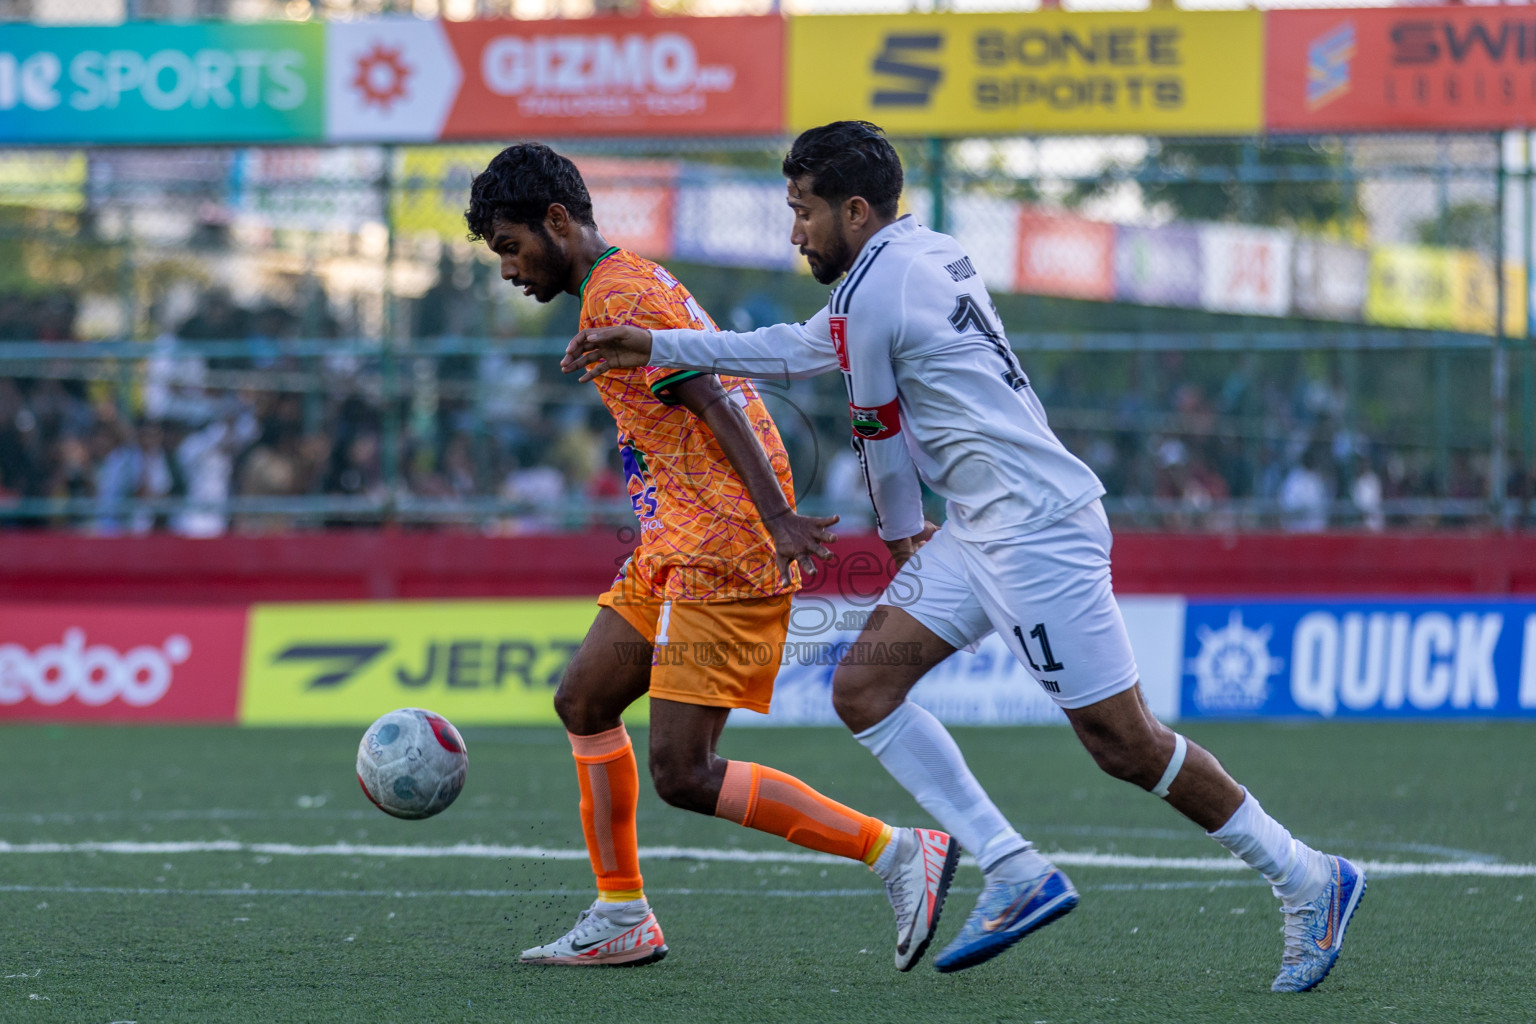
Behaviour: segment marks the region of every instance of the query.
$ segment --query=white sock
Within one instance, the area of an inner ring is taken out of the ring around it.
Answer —
[[[1223,826],[1208,835],[1261,874],[1272,886],[1276,895],[1287,905],[1298,905],[1308,902],[1321,892],[1328,879],[1328,862],[1325,856],[1293,837],[1285,827],[1264,811],[1258,801],[1245,789],[1244,801]]]
[[[879,723],[854,737],[875,755],[882,765],[964,849],[978,856],[988,850],[994,864],[1014,853],[1028,849],[1028,844],[1008,823],[969,770],[957,745],[942,724],[926,710],[908,701]]]
[[[899,856],[907,848],[906,844],[917,841],[911,829],[904,827],[895,827],[890,839],[874,863],[869,866],[881,879],[889,879],[891,872],[899,862]]]

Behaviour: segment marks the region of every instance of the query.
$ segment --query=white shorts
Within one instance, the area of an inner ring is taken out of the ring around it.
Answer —
[[[1074,709],[1090,705],[1135,686],[1139,675],[1122,617],[1112,592],[1110,566],[1111,533],[1101,503],[1096,501],[1059,522],[1013,539],[981,542],[961,540],[942,527],[906,564],[886,589],[881,602],[903,609],[956,648],[967,649],[994,630],[1003,637],[1016,657],[1060,707]]]

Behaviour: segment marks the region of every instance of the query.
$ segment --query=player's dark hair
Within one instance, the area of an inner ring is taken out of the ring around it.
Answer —
[[[839,121],[805,131],[794,142],[782,165],[783,174],[789,179],[810,176],[810,192],[834,205],[854,196],[863,197],[876,213],[884,217],[896,216],[903,185],[903,169],[898,155],[879,127],[867,121]]]
[[[591,198],[578,170],[569,159],[538,143],[523,143],[503,149],[472,182],[469,207],[465,212],[470,240],[479,241],[491,237],[493,221],[498,218],[508,223],[523,225],[541,231],[549,206],[559,203],[577,223],[594,226]]]

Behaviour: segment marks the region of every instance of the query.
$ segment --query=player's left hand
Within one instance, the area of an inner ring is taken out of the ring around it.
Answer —
[[[600,328],[590,328],[579,331],[568,345],[560,366],[563,372],[568,373],[585,368],[579,382],[586,382],[611,369],[648,366],[652,347],[651,331],[630,325],[620,325]]]
[[[828,530],[841,518],[835,515],[828,517],[808,517],[789,511],[765,520],[764,524],[774,542],[778,566],[785,582],[790,582],[790,564],[799,564],[802,574],[815,575],[817,571],[812,555],[825,561],[833,556],[825,544],[835,543],[837,537]]]

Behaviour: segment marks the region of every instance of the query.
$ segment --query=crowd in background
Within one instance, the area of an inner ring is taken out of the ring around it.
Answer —
[[[380,398],[378,367],[354,354],[302,359],[283,355],[282,339],[296,335],[295,319],[279,306],[246,310],[214,291],[122,381],[73,372],[67,360],[0,376],[0,528],[65,527],[113,534],[168,530],[191,536],[402,521],[460,523],[497,531],[566,529],[623,521],[628,509],[610,418],[591,392],[561,375],[553,359],[512,358],[493,350],[404,359],[397,399]],[[1094,467],[1106,484],[1111,510],[1125,526],[1180,529],[1383,529],[1388,523],[1427,526],[1474,520],[1403,501],[1416,498],[1487,499],[1487,456],[1383,444],[1352,428],[1347,394],[1310,376],[1270,379],[1250,360],[1213,385],[1191,380],[1175,354],[1164,353],[1156,380],[1108,392],[1068,366],[1034,378],[1063,442]],[[835,381],[821,381],[770,400],[790,451],[803,503],[868,526],[868,501]],[[9,338],[68,340],[69,311],[56,301],[4,300]],[[193,342],[240,339],[239,355],[202,355]],[[1517,496],[1524,480],[1517,471],[1509,484]]]

